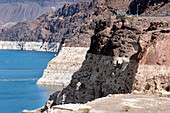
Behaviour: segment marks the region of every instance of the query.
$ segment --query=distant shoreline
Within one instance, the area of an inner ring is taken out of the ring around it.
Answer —
[[[18,50],[29,51],[33,51],[48,52],[56,52],[58,51],[59,43],[53,42],[52,43],[46,42],[28,42],[12,41],[0,41],[0,50]]]

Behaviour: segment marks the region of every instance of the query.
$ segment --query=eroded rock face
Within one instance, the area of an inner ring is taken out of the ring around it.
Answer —
[[[86,53],[89,48],[87,47],[62,47],[62,49],[59,54],[48,63],[47,67],[44,71],[43,75],[37,82],[37,84],[42,85],[57,85],[66,86],[70,83],[71,77],[75,71],[79,70],[79,69],[81,66],[83,61],[84,61]]]
[[[52,95],[56,97],[55,99],[51,99],[46,103],[53,103],[45,106],[44,111],[51,106],[58,104],[67,103],[85,103],[89,101],[93,100],[97,98],[106,96],[109,94],[126,93],[130,93],[134,91],[142,93],[158,93],[166,90],[166,88],[170,82],[170,80],[169,53],[170,23],[169,18],[129,18],[125,19],[116,17],[118,18],[100,19],[96,25],[95,34],[91,38],[91,45],[89,50],[86,56],[86,59],[83,63],[82,67],[78,71],[73,74],[72,79],[70,84],[60,92]]]
[[[44,14],[38,18],[36,20],[32,21],[21,22],[12,27],[6,31],[1,33],[0,36],[0,40],[7,41],[27,41],[46,42],[62,42],[64,39],[72,37],[77,30],[79,30],[80,25],[82,24],[89,15],[91,12],[89,9],[92,8],[93,5],[88,1],[83,1],[85,2],[81,2],[70,4],[66,4],[61,8],[55,11],[48,13]],[[88,14],[87,12],[86,14],[87,10],[89,10]]]
[[[67,85],[70,83],[71,77],[75,71],[77,71],[81,66],[83,61],[84,61],[86,53],[89,48],[90,44],[90,37],[92,37],[95,33],[95,28],[98,23],[99,20],[105,18],[111,18],[116,13],[113,8],[107,9],[109,8],[105,5],[101,5],[96,8],[92,9],[94,10],[94,12],[89,18],[89,20],[84,22],[78,31],[79,32],[76,32],[74,36],[64,41],[64,46],[66,47],[62,47],[60,52],[59,53],[56,58],[55,58],[50,62],[49,63],[46,70],[44,72],[43,76],[38,80],[37,84],[48,85]],[[110,17],[109,16],[109,15],[113,15]],[[97,1],[93,1],[94,3]],[[95,19],[95,20],[92,19],[96,18]]]

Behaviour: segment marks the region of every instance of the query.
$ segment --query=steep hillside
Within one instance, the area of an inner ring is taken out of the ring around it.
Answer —
[[[40,16],[41,15],[47,12],[50,12],[57,9],[62,7],[65,3],[71,3],[79,1],[82,1],[80,0],[61,0],[63,1],[57,0],[0,0],[0,26],[10,22],[17,22],[29,20],[33,20]]]
[[[81,2],[74,4],[71,5],[67,4],[62,8],[56,11],[49,13],[43,15],[34,21],[19,23],[17,25],[10,29],[5,32],[4,31],[9,27],[2,26],[1,31],[3,31],[4,32],[0,34],[0,40],[13,41],[39,41],[56,42],[64,40],[66,38],[72,37],[79,29],[82,24],[84,24],[89,23],[87,18],[89,18],[93,13],[95,5],[98,2],[104,2],[104,0],[93,0],[92,3],[88,2]],[[51,9],[56,9],[55,7],[59,8],[58,7],[67,2],[76,2],[71,0],[71,1],[67,0],[63,1],[38,1],[38,2],[33,0],[30,2],[21,0],[20,2],[10,2],[12,3],[1,1],[0,4],[0,8],[2,12],[0,12],[1,15],[0,20],[1,26],[5,21],[7,22],[12,21],[16,21],[31,20],[35,18],[46,11],[47,12],[53,10]],[[112,0],[106,0],[105,5],[107,5],[111,8],[117,10],[117,13],[122,14],[129,13],[136,14],[137,12],[137,5],[139,10],[138,9],[139,14],[144,15],[166,15],[169,13],[170,9],[170,4],[169,0],[144,0],[140,1],[140,0],[135,1],[129,0],[122,1]],[[43,11],[40,10],[44,7]],[[50,10],[47,9],[50,8]]]
[[[68,4],[64,5],[64,7],[59,9],[56,11],[49,13],[45,14],[33,21],[23,22],[21,22],[12,27],[6,31],[0,34],[0,40],[7,41],[26,41],[47,42],[62,42],[66,39],[73,37],[73,41],[66,40],[65,45],[70,46],[76,46],[77,44],[83,46],[89,47],[90,42],[89,41],[89,36],[91,36],[93,32],[93,31],[88,34],[86,30],[90,30],[93,29],[94,24],[90,24],[91,22],[90,16],[91,17],[92,17],[97,5],[101,3],[101,1],[100,0],[98,1],[94,0],[93,2],[80,2],[72,4]],[[79,38],[79,41],[74,39],[74,37]],[[77,31],[81,31],[80,30],[82,31],[77,34]],[[81,25],[83,26],[84,24],[84,27],[80,27]],[[76,36],[79,35],[78,37]]]
[[[170,13],[170,0],[134,0],[136,1],[132,1],[129,7],[130,7],[130,10],[127,12],[133,14],[137,14],[137,6],[138,8],[138,13],[142,15],[153,15],[164,16]]]
[[[130,4],[133,0],[105,0],[107,5],[118,10],[120,13],[125,14],[126,13],[128,9]]]
[[[17,41],[38,41],[57,42],[63,39],[61,38],[68,37],[70,33],[71,34],[76,31],[77,27],[84,21],[84,19],[88,17],[88,13],[82,13],[86,11],[90,8],[90,2],[79,2],[79,3],[68,5],[70,4],[66,4],[63,8],[61,8],[56,11],[49,13],[43,15],[37,19],[33,21],[31,21],[19,23],[14,26],[8,30],[0,34],[0,40]]]

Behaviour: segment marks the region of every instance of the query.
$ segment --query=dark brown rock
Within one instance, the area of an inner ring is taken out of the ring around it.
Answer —
[[[133,1],[132,1],[129,7],[130,7],[130,8],[128,12],[129,13],[133,14],[137,14],[137,6],[138,8],[138,14],[144,15],[161,16],[165,16],[169,14],[170,12],[170,1],[168,0],[135,0]]]
[[[91,8],[92,8],[91,2],[77,2],[79,3],[71,4],[67,4],[62,8],[61,8],[56,11],[49,13],[45,14],[33,21],[23,22],[21,22],[17,24],[11,28],[4,32],[0,34],[0,38],[1,40],[10,41],[36,41],[55,42],[60,42],[66,38],[69,38],[74,35],[74,34],[79,28],[79,27],[85,20],[89,15],[91,13],[85,13]]]
[[[63,89],[55,100],[52,100],[53,104],[51,106],[64,103],[66,104],[71,103],[85,103],[94,99],[106,96],[109,94],[115,94],[119,93],[122,94],[136,92],[154,94],[161,93],[161,91],[166,91],[165,87],[170,83],[169,62],[170,62],[169,55],[169,47],[170,29],[169,25],[170,23],[169,18],[154,18],[150,19],[144,18],[134,18],[133,21],[125,19],[115,19],[111,18],[113,19],[105,20],[101,19],[97,22],[94,35],[91,38],[91,45],[89,50],[86,56],[86,60],[83,62],[82,66],[78,71],[73,74],[71,82],[67,87]],[[141,28],[141,24],[137,24],[138,22],[149,23],[149,25],[145,28]],[[132,29],[135,23],[137,29]],[[118,23],[122,26],[115,27]],[[167,25],[166,27],[162,27],[163,25]],[[156,30],[154,27],[151,26],[156,26]],[[47,107],[51,105],[46,105]],[[129,27],[126,26],[129,25]]]

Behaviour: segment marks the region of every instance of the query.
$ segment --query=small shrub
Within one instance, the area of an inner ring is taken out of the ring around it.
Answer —
[[[148,82],[145,88],[147,90],[148,90],[153,86],[150,84]]]
[[[82,113],[90,113],[88,112],[92,109],[88,108],[83,108],[85,109],[81,109],[79,110],[84,112]]]
[[[162,87],[163,88],[165,88],[164,84]]]
[[[131,107],[129,106],[123,106],[122,109],[124,109],[127,113],[130,108],[131,110]]]
[[[143,25],[139,22],[137,22],[136,25]]]
[[[167,28],[168,26],[168,24],[163,24],[162,26],[163,28]]]
[[[170,98],[170,95],[167,95],[168,98]]]
[[[103,19],[106,20],[110,20],[112,18],[110,17],[112,16],[108,15]]]
[[[163,97],[163,94],[160,94],[159,97]]]
[[[133,21],[134,19],[134,17],[125,16],[122,18],[129,20],[129,21]]]

